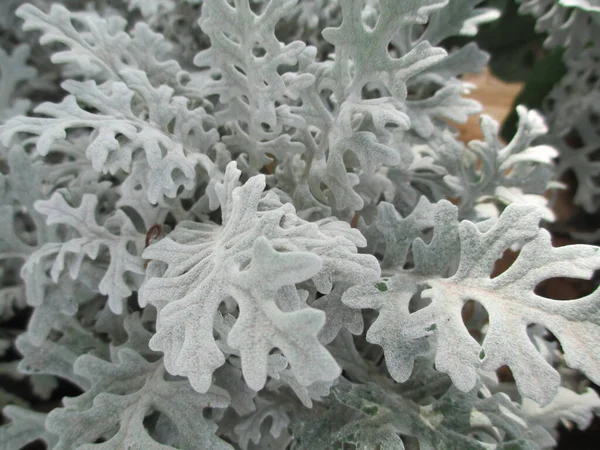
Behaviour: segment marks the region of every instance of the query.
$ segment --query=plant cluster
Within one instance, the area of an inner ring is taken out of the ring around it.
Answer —
[[[519,12],[533,14],[549,48],[562,48],[566,75],[546,96],[540,112],[520,104],[515,135],[505,142],[493,117],[480,116],[481,139],[462,143],[455,126],[482,111],[482,105],[466,96],[474,87],[462,75],[484,70],[491,57],[476,44],[479,28],[499,18],[507,1],[457,0],[49,0],[7,0],[0,2],[0,321],[0,377],[29,383],[31,396],[0,390],[6,423],[0,427],[0,448],[14,450],[41,439],[50,449],[362,449],[480,450],[552,448],[559,422],[586,428],[600,408],[600,399],[587,380],[600,384],[600,290],[569,301],[550,299],[539,286],[553,278],[591,279],[600,266],[600,248],[589,243],[555,247],[546,226],[556,220],[550,199],[562,188],[559,175],[573,170],[579,183],[574,201],[590,213],[600,209],[600,6],[597,0],[520,0]],[[75,392],[43,411],[34,405],[66,390]],[[499,271],[497,261],[509,251],[519,254],[507,270]],[[13,325],[26,316],[24,330]]]

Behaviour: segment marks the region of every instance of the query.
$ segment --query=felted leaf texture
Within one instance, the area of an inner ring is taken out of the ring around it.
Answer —
[[[289,90],[277,69],[284,65],[293,66],[297,61],[297,56],[306,48],[304,42],[296,41],[286,45],[281,44],[275,36],[275,26],[291,9],[298,0],[268,1],[257,15],[251,8],[249,0],[236,1],[234,7],[224,0],[208,0],[203,2],[201,18],[199,24],[202,30],[210,37],[211,46],[197,55],[193,62],[200,67],[207,67],[211,78],[204,87],[206,95],[218,94],[220,102],[228,105],[226,109],[217,114],[218,118],[238,119],[247,123],[247,130],[250,140],[266,138],[273,135],[273,131],[282,126],[278,124],[275,102],[280,101]],[[264,155],[258,167],[265,165]],[[271,133],[263,131],[263,127],[269,129]]]
[[[0,449],[5,450],[12,450],[25,447],[27,445],[41,439],[47,444],[49,448],[54,448],[57,441],[56,437],[50,433],[45,428],[45,421],[47,414],[29,410],[13,405],[9,405],[3,409],[3,414],[12,421],[0,427]]]
[[[48,262],[52,261],[50,272],[53,282],[57,282],[66,265],[73,280],[78,278],[83,261],[86,256],[93,260],[105,258],[101,251],[104,248],[108,249],[109,262],[97,288],[100,293],[108,296],[108,303],[113,311],[118,314],[123,311],[123,300],[132,293],[132,287],[136,287],[135,278],[130,278],[131,274],[139,276],[144,274],[143,261],[140,255],[144,244],[144,235],[138,233],[128,217],[122,210],[118,210],[100,226],[96,221],[96,212],[98,201],[96,196],[89,194],[84,195],[79,207],[71,207],[61,193],[55,193],[50,199],[36,202],[35,206],[38,211],[46,216],[48,225],[63,224],[69,226],[70,236],[63,242],[47,243],[30,257],[22,270],[31,303],[39,306],[43,297],[43,286],[40,282],[40,271]],[[80,236],[72,237],[74,231]]]
[[[84,390],[90,387],[90,380],[74,372],[74,364],[78,357],[88,353],[101,357],[109,358],[109,350],[108,345],[77,324],[72,318],[69,323],[62,324],[61,330],[62,334],[57,340],[46,337],[39,342],[35,339],[36,335],[28,332],[21,335],[16,339],[16,348],[23,357],[19,362],[19,371],[24,374],[35,375],[50,375],[65,379]]]
[[[591,211],[599,203],[597,151],[597,0],[521,0],[551,35],[549,43],[572,43],[565,55],[569,73],[547,100],[552,138],[540,141],[547,128],[538,112],[518,107],[519,131],[508,145],[499,140],[497,123],[485,116],[481,122],[483,140],[462,144],[452,122],[463,122],[483,107],[465,95],[474,87],[462,74],[482,70],[491,58],[474,43],[459,45],[499,13],[488,7],[503,1],[463,0],[63,0],[53,6],[46,0],[3,0],[0,19],[5,54],[0,51],[0,163],[0,356],[21,359],[0,364],[1,375],[32,378],[33,395],[24,400],[0,388],[0,406],[48,400],[61,378],[83,392],[44,414],[8,407],[7,424],[0,427],[0,450],[12,450],[40,438],[57,449],[216,449],[277,450],[306,449],[537,450],[554,444],[552,430],[559,421],[585,427],[600,410],[597,396],[578,385],[584,373],[599,383],[600,365],[594,346],[600,339],[598,293],[566,302],[542,298],[538,284],[554,277],[590,278],[600,264],[595,246],[553,247],[538,221],[552,218],[544,192],[553,185],[555,150],[546,144],[556,140],[577,152],[561,154],[559,171],[580,167],[577,201]],[[506,249],[521,250],[513,265],[498,276],[494,264]],[[32,309],[25,331],[3,326],[16,311],[17,324]],[[493,369],[507,365],[517,382],[499,381]]]
[[[436,210],[436,206],[430,202],[423,196],[410,214],[404,219],[390,202],[380,202],[377,207],[377,213],[372,223],[366,224],[364,220],[359,221],[359,227],[367,239],[370,252],[374,254],[382,255],[381,267],[384,271],[389,268],[402,267],[406,262],[412,243],[417,237],[424,236],[424,232],[434,226],[434,214]]]
[[[184,73],[178,62],[172,59],[172,46],[162,35],[151,30],[147,24],[138,21],[129,34],[125,30],[128,21],[117,15],[111,15],[107,18],[88,12],[71,12],[63,5],[53,4],[47,14],[28,2],[19,7],[16,13],[24,22],[22,27],[26,30],[41,30],[40,44],[44,45],[60,43],[68,48],[54,53],[51,58],[54,64],[68,64],[71,71],[99,81],[121,81],[120,70],[127,68],[133,68],[145,72],[153,86],[167,85],[176,91],[177,95],[183,94],[193,97],[198,97],[198,93],[191,89],[183,86],[181,82]]]
[[[272,437],[277,438],[281,436],[283,432],[287,430],[290,423],[290,419],[287,410],[290,407],[283,401],[277,401],[274,399],[268,399],[258,398],[256,411],[244,418],[234,429],[235,433],[240,436],[239,442],[242,449],[247,450],[250,441],[259,444],[261,440],[261,425],[267,418],[271,418],[272,423],[269,429],[269,433]]]
[[[290,12],[297,0],[256,3],[244,0],[230,4],[223,0],[210,0],[203,3],[199,26],[210,39],[210,47],[198,53],[194,59],[194,64],[204,69],[201,73],[203,92],[212,99],[218,98],[214,114],[217,122],[227,132],[221,138],[233,154],[247,157],[248,172],[253,175],[270,162],[283,160],[287,155],[304,153],[302,142],[292,141],[289,131],[290,125],[285,128],[282,118],[289,115],[286,96],[297,100],[297,85],[302,85],[312,78],[309,74],[294,74],[294,80],[286,82],[281,72],[286,72],[287,68],[296,64],[298,56],[307,45],[299,40],[284,45],[275,37],[275,27],[285,15]]]
[[[275,347],[279,348],[289,361],[293,375],[305,386],[320,380],[333,380],[339,375],[340,369],[333,358],[316,338],[325,321],[325,314],[304,304],[306,296],[293,285],[310,279],[321,293],[329,293],[335,283],[377,279],[380,267],[373,256],[356,254],[356,247],[366,244],[359,232],[340,222],[346,232],[341,234],[328,231],[338,222],[310,223],[298,218],[291,204],[281,204],[277,198],[269,193],[263,196],[265,181],[262,175],[252,177],[242,186],[236,188],[241,173],[233,161],[227,167],[223,184],[217,186],[223,224],[182,222],[165,238],[147,248],[143,256],[169,265],[163,275],[148,279],[140,290],[140,304],[154,304],[159,310],[156,334],[150,342],[151,348],[165,352],[165,364],[169,373],[187,376],[195,389],[203,393],[211,386],[213,371],[224,363],[225,359],[213,336],[213,321],[220,304],[224,301],[229,309],[233,298],[239,309],[236,322],[228,336],[227,343],[240,351],[244,378],[253,390],[260,390],[266,381],[268,353]]]
[[[322,343],[327,344],[334,340],[340,331],[345,328],[353,332],[353,334],[360,334],[363,329],[363,318],[359,311],[348,307],[341,302],[341,298],[348,285],[344,285],[342,282],[333,287],[331,292],[312,302],[310,306],[323,310],[326,315],[326,321],[319,334],[319,338]]]
[[[296,39],[300,39],[308,44],[316,46],[323,45],[322,37],[320,33],[326,24],[330,24],[339,23],[340,7],[340,0],[317,0],[309,2],[299,1],[286,16],[283,23],[285,31],[285,42]]]
[[[430,139],[435,132],[445,127],[448,120],[464,124],[470,115],[481,112],[481,105],[475,100],[463,97],[475,86],[461,79],[461,75],[467,73],[481,72],[489,60],[489,55],[478,48],[475,43],[470,43],[462,47],[454,49],[442,58],[408,80],[407,86],[411,94],[405,101],[399,104],[400,109],[409,116],[411,123],[411,131],[426,140]],[[478,26],[499,17],[499,12],[491,8],[481,7],[481,0],[460,0],[445,3],[443,7],[432,10],[426,25],[418,23],[402,29],[392,38],[391,45],[395,54],[401,56],[424,42],[434,47],[441,45],[442,41],[453,36],[463,36],[476,34]]]
[[[46,422],[47,429],[60,438],[54,450],[79,448],[120,449],[171,449],[178,448],[201,449],[233,449],[230,445],[215,436],[217,425],[202,417],[202,410],[207,407],[224,408],[229,402],[229,397],[223,389],[213,386],[205,395],[194,392],[187,380],[168,380],[162,360],[149,362],[131,349],[125,348],[115,353],[111,362],[89,355],[83,355],[76,360],[74,367],[75,373],[88,379],[91,383],[89,390],[77,397],[64,399],[64,407],[55,409],[50,413]],[[176,433],[168,444],[157,442],[144,425],[145,418],[155,411],[176,426]],[[100,437],[104,442],[95,444]]]
[[[445,54],[442,49],[431,49],[428,44],[422,44],[406,60],[391,58],[383,44],[390,41],[392,37],[403,25],[417,23],[426,23],[429,13],[444,6],[445,2],[439,0],[396,2],[385,0],[379,4],[379,20],[373,29],[369,30],[363,26],[363,20],[361,16],[362,2],[351,1],[342,6],[342,25],[338,28],[330,28],[323,31],[325,39],[336,46],[336,62],[332,69],[336,73],[342,76],[337,97],[341,99],[346,96],[340,89],[344,89],[346,94],[358,92],[368,81],[377,81],[386,86],[394,97],[406,98],[406,79],[414,75]],[[355,71],[349,70],[351,63]]]
[[[318,183],[323,183],[331,189],[337,209],[342,210],[347,208],[358,210],[363,207],[363,201],[353,188],[358,182],[357,173],[372,174],[375,169],[383,165],[392,166],[409,162],[410,157],[390,145],[390,132],[384,128],[389,124],[403,128],[410,127],[409,117],[400,106],[407,96],[407,80],[434,64],[445,56],[446,52],[439,48],[433,48],[426,42],[422,42],[409,52],[394,59],[388,52],[388,45],[393,36],[404,27],[410,28],[412,24],[425,22],[429,12],[443,6],[443,2],[434,1],[426,2],[417,1],[395,2],[386,0],[379,3],[379,19],[372,30],[367,28],[362,17],[363,1],[342,2],[342,25],[337,28],[328,28],[323,31],[323,37],[335,47],[335,57],[333,63],[311,63],[314,56],[308,48],[303,57],[308,70],[315,75],[316,82],[301,90],[303,106],[291,108],[292,113],[304,118],[309,127],[321,130],[318,141],[306,134],[302,139],[309,152],[310,173],[309,180],[311,190],[319,201],[325,201]],[[368,83],[374,83],[390,94],[376,99],[363,99],[362,91]],[[326,89],[332,90],[330,101],[333,107],[329,107],[320,100],[320,92]],[[356,161],[351,164],[355,170],[347,171],[345,161]]]
[[[455,195],[460,197],[459,206],[462,216],[465,211],[470,211],[484,203],[492,201],[498,206],[505,205],[510,203],[523,204],[544,208],[544,220],[553,221],[554,214],[547,206],[548,202],[543,196],[547,188],[556,187],[551,183],[553,159],[558,156],[558,150],[548,145],[532,145],[535,139],[545,134],[548,129],[541,114],[533,110],[528,110],[522,106],[518,106],[519,126],[516,134],[508,145],[504,145],[499,138],[499,124],[489,116],[482,116],[480,122],[484,140],[476,140],[469,142],[466,156],[459,153],[455,155],[462,159],[461,166],[455,173],[445,176],[444,181],[453,188]]]
[[[301,419],[293,424],[293,433],[296,440],[291,447],[297,450],[343,448],[349,444],[361,449],[406,449],[417,443],[420,449],[431,450],[448,450],[452,449],[479,450],[498,448],[540,449],[527,438],[528,430],[523,420],[518,417],[516,408],[505,394],[477,396],[476,389],[466,394],[451,388],[440,398],[424,405],[419,405],[399,395],[373,383],[358,385],[345,381],[334,389],[334,395],[317,411],[302,415]],[[446,414],[451,410],[454,414]]]
[[[58,104],[45,102],[34,110],[49,117],[16,117],[8,121],[0,130],[4,144],[8,145],[16,133],[25,133],[39,135],[35,148],[42,156],[47,155],[54,142],[67,137],[67,130],[86,128],[94,130],[85,154],[96,171],[115,174],[118,170],[131,171],[133,153],[139,150],[143,152],[148,162],[148,198],[151,203],[157,203],[162,196],[175,197],[180,186],[190,190],[194,187],[196,159],[190,154],[201,149],[206,150],[216,139],[216,130],[206,132],[203,127],[211,122],[202,107],[190,110],[184,97],[173,96],[173,89],[165,85],[155,88],[150,82],[146,73],[135,69],[123,69],[119,74],[126,82],[113,82],[108,86],[98,86],[95,81],[82,82],[70,80],[63,83],[63,88],[71,94]],[[88,107],[98,112],[88,112]]]
[[[27,329],[28,337],[34,345],[39,345],[55,330],[63,329],[76,323],[75,316],[80,309],[99,299],[98,287],[105,273],[102,268],[94,267],[89,260],[83,263],[79,271],[79,279],[73,280],[67,271],[60,274],[55,284],[51,277],[45,274],[46,264],[41,264],[34,268],[34,273],[27,275],[24,291],[30,294],[26,299],[34,308]]]
[[[512,370],[519,393],[541,404],[547,404],[555,395],[560,382],[560,375],[537,350],[527,335],[527,325],[541,324],[554,334],[562,346],[567,364],[594,379],[600,363],[591,343],[599,335],[598,292],[571,301],[557,301],[540,296],[533,291],[540,282],[555,277],[588,279],[600,265],[600,255],[596,246],[574,245],[556,248],[552,246],[549,233],[539,227],[541,210],[521,205],[509,205],[497,220],[478,226],[468,221],[457,222],[457,208],[448,202],[440,201],[435,215],[434,236],[428,245],[419,238],[413,242],[414,269],[408,270],[398,267],[382,289],[372,284],[354,287],[347,291],[342,300],[346,305],[357,308],[372,308],[379,311],[379,316],[368,331],[366,340],[383,346],[390,374],[398,381],[405,381],[412,372],[415,357],[428,351],[428,336],[437,337],[436,369],[450,375],[455,386],[464,391],[470,390],[477,383],[477,369],[494,370],[505,364]],[[469,333],[460,314],[469,299],[479,303],[489,314],[489,326],[481,346]],[[490,276],[495,262],[503,252],[514,245],[522,245],[519,257],[506,271],[494,278]],[[409,302],[420,293],[429,304],[414,312],[409,312]],[[454,257],[460,253],[460,259],[456,268]]]

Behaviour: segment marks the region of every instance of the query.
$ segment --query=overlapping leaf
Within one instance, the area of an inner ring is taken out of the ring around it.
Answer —
[[[275,26],[291,9],[298,0],[268,1],[257,15],[251,8],[249,0],[237,1],[233,7],[226,0],[208,0],[203,2],[201,18],[199,22],[201,29],[211,38],[211,47],[197,55],[194,62],[197,66],[209,68],[209,73],[212,78],[204,87],[207,95],[218,94],[221,102],[227,105],[226,109],[217,114],[217,118],[237,119],[247,123],[247,130],[251,141],[272,137],[282,127],[278,123],[275,103],[290,93],[282,77],[278,72],[279,67],[285,65],[292,66],[296,63],[298,54],[306,47],[302,41],[296,41],[283,46],[277,39],[274,32]],[[260,157],[250,153],[252,159]],[[263,127],[269,128],[269,132],[264,132]]]
[[[22,274],[26,281],[30,302],[34,305],[41,304],[43,286],[39,278],[47,262],[52,261],[50,272],[52,279],[56,283],[61,272],[67,267],[72,278],[77,279],[85,255],[94,260],[99,258],[103,259],[100,250],[104,247],[108,249],[110,259],[97,289],[101,293],[108,296],[108,302],[113,312],[120,313],[123,309],[123,300],[132,293],[132,289],[137,287],[135,279],[129,279],[127,273],[139,275],[144,274],[143,260],[140,255],[144,244],[144,236],[137,232],[127,215],[121,210],[117,210],[111,218],[106,220],[104,225],[99,225],[96,220],[97,197],[89,194],[84,195],[81,204],[77,207],[71,207],[60,193],[55,193],[49,200],[36,202],[36,209],[47,217],[47,224],[64,224],[70,226],[70,233],[77,232],[80,237],[73,237],[63,242],[47,243],[30,257],[22,270]],[[109,229],[114,227],[115,233]]]
[[[135,69],[124,69],[119,73],[127,83],[115,82],[108,88],[99,86],[93,81],[80,82],[69,80],[62,85],[70,94],[60,104],[44,103],[36,108],[36,112],[50,117],[17,117],[10,120],[0,129],[3,141],[8,144],[18,132],[39,135],[36,147],[40,155],[46,155],[54,141],[67,138],[67,130],[82,128],[94,129],[93,137],[85,153],[96,171],[115,173],[119,170],[130,171],[133,154],[139,150],[144,151],[149,167],[147,175],[149,187],[147,194],[150,201],[155,204],[163,195],[174,197],[181,186],[190,189],[194,186],[196,161],[191,153],[206,149],[216,141],[216,130],[206,132],[203,127],[212,123],[203,108],[188,109],[186,98],[173,96],[173,89],[165,85],[154,88],[145,73]],[[83,108],[79,103],[98,111],[94,113]]]
[[[485,217],[485,213],[479,212],[490,203],[492,207],[501,210],[503,206],[511,203],[531,205],[545,209],[544,220],[553,221],[554,214],[548,207],[548,202],[544,195],[546,190],[559,185],[552,182],[553,172],[553,161],[558,155],[558,151],[549,145],[532,145],[533,141],[548,132],[542,116],[537,112],[518,105],[519,124],[518,131],[508,145],[501,143],[498,134],[499,125],[493,118],[483,115],[480,121],[484,139],[469,142],[466,152],[458,152],[451,155],[452,163],[441,159],[440,163],[446,165],[450,173],[444,177],[444,181],[451,189],[454,196],[459,197],[459,207],[462,217],[468,211],[473,215]],[[433,146],[437,149],[448,145],[448,141],[443,139]]]
[[[157,323],[157,334],[151,339],[151,347],[164,352],[166,368],[172,373],[187,376],[196,390],[203,392],[210,388],[213,370],[223,364],[225,358],[213,339],[213,320],[219,305],[233,297],[239,308],[239,316],[228,337],[228,344],[240,350],[244,375],[249,386],[258,391],[266,381],[268,352],[275,347],[280,348],[290,363],[292,372],[304,386],[319,380],[332,380],[340,374],[336,362],[316,338],[325,320],[324,313],[303,305],[301,292],[294,289],[294,284],[310,279],[321,292],[328,293],[334,283],[373,279],[379,272],[379,266],[373,256],[356,254],[356,245],[364,245],[364,240],[358,231],[352,230],[345,224],[345,233],[334,232],[331,220],[321,225],[306,222],[298,218],[291,204],[282,205],[271,195],[262,196],[265,184],[263,176],[253,177],[241,187],[237,187],[240,173],[231,162],[227,168],[223,185],[218,189],[224,225],[183,222],[166,238],[151,246],[144,253],[144,257],[165,262],[169,266],[163,276],[147,279],[140,292],[141,304],[153,303],[160,311]]]
[[[75,373],[86,378],[91,382],[91,386],[84,394],[64,401],[64,407],[55,409],[49,414],[46,424],[48,430],[60,438],[54,449],[68,449],[91,446],[106,449],[129,448],[143,448],[170,449],[179,448],[202,449],[232,449],[230,445],[215,436],[217,425],[202,417],[202,410],[208,407],[225,408],[230,400],[227,393],[219,387],[212,387],[205,395],[194,392],[187,380],[169,381],[165,378],[166,373],[162,361],[148,362],[133,350],[126,348],[118,351],[110,363],[94,356],[85,355],[78,358],[74,366]],[[166,444],[156,441],[144,425],[145,416],[153,412],[157,412],[167,417],[177,429],[173,442]],[[101,444],[93,445],[100,437],[106,440]]]
[[[4,415],[12,421],[0,427],[0,448],[3,450],[10,450],[20,448],[24,448],[25,446],[41,439],[48,444],[49,448],[54,448],[57,438],[47,431],[44,425],[47,414],[29,410],[16,406],[11,406],[6,407],[3,411]]]
[[[536,31],[549,33],[544,44],[549,47],[554,46],[566,46],[566,59],[577,58],[580,51],[591,45],[595,47],[600,36],[600,19],[598,13],[598,6],[587,0],[518,0],[520,4],[519,13],[532,15],[537,18]]]
[[[361,16],[363,1],[349,1],[342,4],[342,23],[340,27],[324,29],[323,34],[324,38],[335,46],[335,59],[333,64],[313,65],[318,72],[317,83],[304,91],[316,91],[316,93],[303,92],[303,107],[291,110],[306,120],[308,125],[320,128],[323,132],[318,145],[312,144],[316,151],[312,158],[312,188],[319,199],[318,183],[323,182],[332,190],[338,209],[362,209],[363,201],[352,189],[357,182],[355,173],[347,173],[344,156],[351,152],[358,159],[360,167],[365,173],[372,173],[378,166],[385,165],[393,166],[408,160],[408,156],[402,156],[400,150],[389,146],[389,135],[384,128],[389,124],[405,128],[409,127],[409,117],[396,106],[407,98],[407,80],[443,58],[445,50],[433,48],[425,41],[400,58],[392,58],[388,52],[388,45],[393,36],[401,29],[416,22],[426,22],[428,13],[443,6],[443,2],[435,1],[428,2],[414,1],[401,2],[387,1],[380,2],[379,19],[372,30],[367,29]],[[372,100],[362,100],[362,90],[369,83],[375,83],[388,91],[391,96]],[[322,89],[331,89],[335,108],[330,112],[323,112],[324,107],[318,99]]]
[[[146,23],[138,22],[129,35],[125,30],[127,21],[115,14],[105,18],[89,12],[71,12],[61,4],[53,4],[47,14],[31,4],[26,3],[17,10],[17,15],[24,21],[23,28],[27,30],[38,30],[42,32],[40,43],[44,45],[59,43],[65,45],[67,49],[54,53],[51,60],[56,64],[69,64],[72,71],[78,72],[87,77],[97,78],[101,81],[122,81],[120,71],[127,68],[142,70],[154,86],[167,85],[176,91],[177,95],[185,95],[194,98],[200,97],[199,93],[182,85],[181,80],[184,74],[178,62],[170,58],[172,46],[163,36],[152,31]]]
[[[406,449],[404,440],[412,438],[409,445],[416,441],[421,449],[432,450],[448,450],[456,448],[472,450],[483,450],[489,448],[499,448],[540,449],[526,437],[529,431],[522,420],[518,417],[516,409],[508,397],[503,394],[478,397],[476,390],[464,395],[452,388],[439,399],[425,405],[419,405],[373,383],[358,385],[346,381],[335,388],[334,395],[317,411],[302,415],[300,420],[293,424],[293,433],[298,440],[292,445],[293,449],[317,449],[342,448],[349,445],[368,450],[380,448]]]
[[[446,202],[439,202],[432,242],[426,246],[419,238],[413,243],[414,269],[406,270],[399,268],[382,289],[372,285],[351,288],[342,299],[348,306],[377,309],[381,313],[366,335],[369,341],[384,347],[388,369],[396,380],[405,381],[411,373],[415,357],[427,351],[428,336],[437,336],[436,368],[450,375],[455,385],[466,392],[476,384],[478,369],[493,370],[507,364],[511,369],[521,394],[543,404],[549,403],[560,383],[560,375],[538,352],[526,333],[528,324],[539,324],[549,329],[562,345],[568,365],[581,370],[593,379],[597,378],[600,363],[591,343],[599,337],[598,292],[583,298],[565,302],[544,298],[533,291],[540,282],[553,277],[588,278],[600,267],[600,252],[594,246],[578,245],[553,248],[547,231],[539,229],[540,210],[520,205],[509,205],[494,225],[488,224],[481,230],[468,220],[458,224],[456,207]],[[489,327],[481,346],[469,334],[461,316],[462,307],[469,299],[480,303],[489,314]],[[493,279],[490,274],[496,259],[514,244],[524,245],[515,263],[502,274]],[[422,291],[423,298],[430,300],[430,304],[413,313],[409,313],[409,302]],[[459,265],[455,267],[455,255],[460,253]]]

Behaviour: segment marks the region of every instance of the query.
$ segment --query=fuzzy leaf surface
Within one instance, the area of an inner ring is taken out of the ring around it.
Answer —
[[[428,336],[437,336],[436,368],[450,375],[455,385],[463,391],[471,390],[477,381],[477,369],[494,370],[505,364],[511,368],[521,395],[546,405],[555,395],[560,382],[560,375],[539,353],[527,335],[527,325],[540,324],[552,332],[563,346],[567,365],[580,370],[596,380],[600,364],[592,343],[600,335],[599,290],[583,298],[567,301],[557,301],[540,296],[533,291],[540,282],[555,277],[588,279],[600,265],[600,250],[595,246],[573,245],[556,248],[552,246],[549,233],[538,227],[542,211],[521,205],[509,205],[494,225],[482,231],[470,221],[457,222],[457,208],[446,201],[438,203],[432,242],[427,245],[419,238],[413,244],[414,270],[397,269],[397,274],[388,281],[384,292],[373,285],[353,287],[343,297],[344,304],[354,307],[378,309],[381,313],[366,335],[369,341],[383,346],[390,374],[398,381],[405,381],[412,371],[415,356],[428,351]],[[461,317],[463,305],[470,300],[480,303],[489,314],[489,327],[481,346],[471,337]],[[515,244],[523,245],[518,258],[505,272],[494,278],[490,275],[496,261],[503,252]],[[409,313],[409,301],[422,290],[422,298],[431,300],[430,304],[413,313]],[[456,254],[460,254],[458,268],[453,267]]]
[[[148,248],[143,256],[164,262],[169,266],[162,277],[149,278],[141,288],[140,297],[142,304],[151,303],[159,309],[156,334],[151,341],[151,348],[165,352],[165,365],[171,373],[187,376],[196,390],[204,393],[211,384],[212,372],[224,363],[224,357],[213,337],[213,320],[220,304],[233,298],[239,307],[239,314],[226,343],[240,350],[244,376],[249,386],[258,391],[266,381],[268,352],[275,347],[280,348],[290,362],[292,371],[302,385],[308,385],[315,381],[335,379],[339,374],[339,368],[332,357],[319,342],[317,336],[325,321],[325,313],[305,306],[301,292],[293,285],[310,279],[322,293],[330,292],[334,282],[374,279],[379,273],[379,265],[372,256],[356,254],[356,246],[365,244],[362,234],[346,225],[346,235],[330,236],[327,224],[310,223],[298,218],[292,205],[280,203],[278,199],[268,194],[263,197],[265,183],[263,175],[252,177],[242,187],[236,187],[240,174],[234,162],[227,166],[224,183],[218,189],[224,224],[182,222],[169,236]]]

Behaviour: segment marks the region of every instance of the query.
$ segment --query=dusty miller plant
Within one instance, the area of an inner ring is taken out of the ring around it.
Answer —
[[[578,184],[573,201],[589,214],[597,212],[600,208],[600,164],[598,160],[600,148],[600,3],[596,0],[520,0],[520,13],[531,14],[536,18],[536,30],[549,33],[544,45],[548,48],[564,48],[562,59],[566,68],[566,74],[554,87],[544,100],[542,109],[549,127],[549,133],[542,139],[546,142],[560,151],[560,162],[557,167],[557,174],[572,172]],[[586,238],[592,240],[597,239],[597,233],[593,233]]]
[[[474,44],[444,50],[446,38],[476,35],[479,26],[499,16],[479,0],[116,0],[1,2],[4,47],[0,52],[1,163],[0,318],[6,323],[24,307],[31,311],[25,330],[1,329],[0,352],[19,357],[0,366],[2,376],[28,380],[37,398],[47,399],[66,382],[80,391],[46,413],[5,389],[0,395],[6,422],[0,429],[0,449],[16,449],[40,439],[53,449],[539,449],[555,446],[556,424],[566,422],[585,428],[600,409],[600,400],[584,378],[600,383],[600,298],[597,292],[567,302],[545,298],[535,287],[555,277],[589,279],[600,266],[600,248],[589,245],[554,247],[543,223],[555,219],[544,193],[555,188],[557,149],[541,141],[548,130],[541,113],[518,106],[519,128],[511,142],[501,142],[496,121],[481,116],[482,139],[463,144],[454,127],[483,108],[464,96],[475,87],[462,80],[462,73],[482,71],[490,58]],[[501,274],[493,267],[506,250],[520,251],[514,263]],[[578,121],[586,134],[598,129]]]

